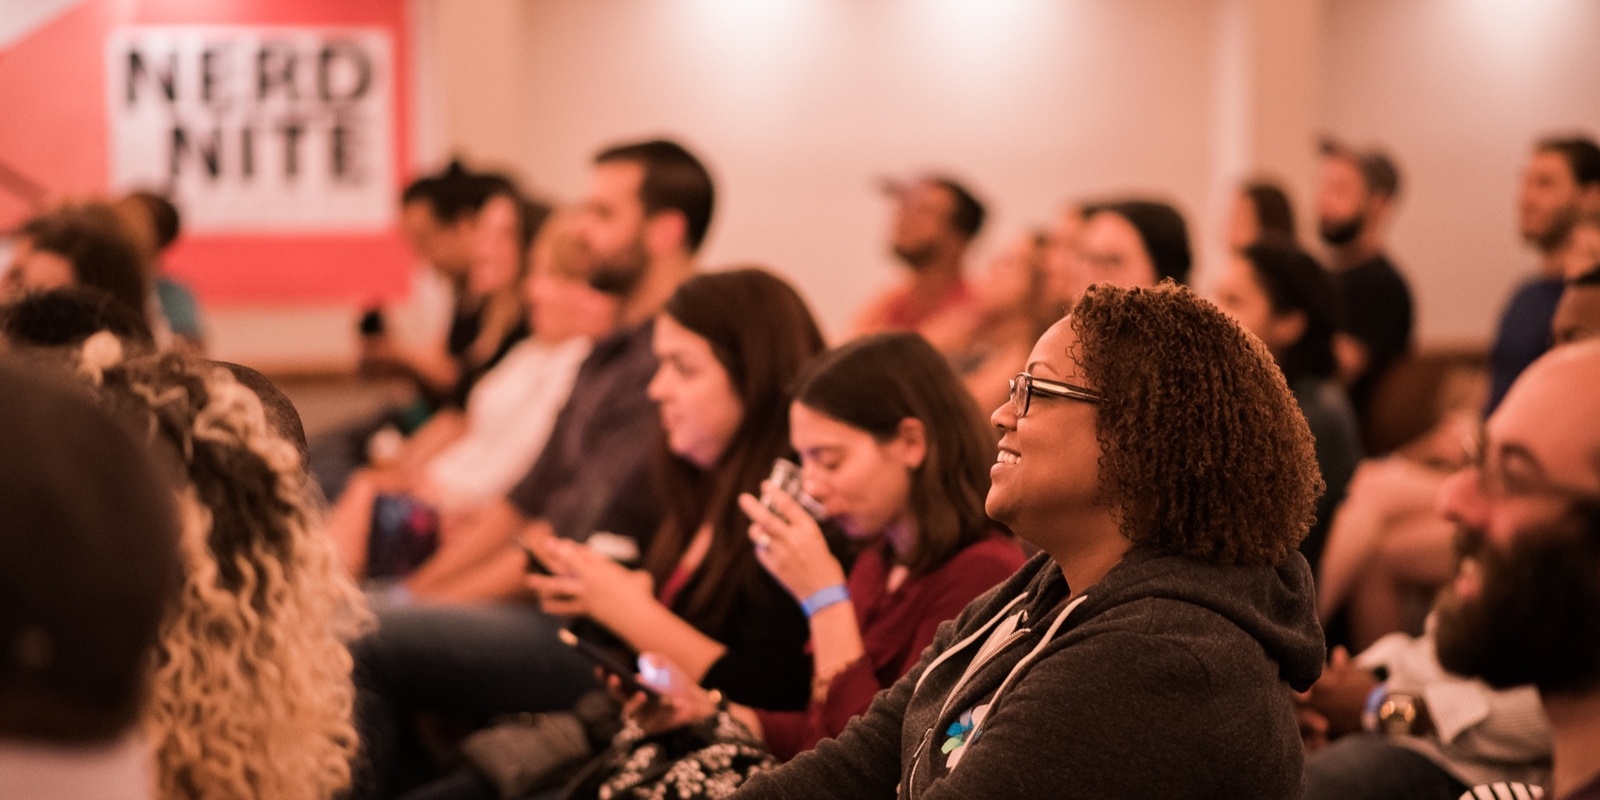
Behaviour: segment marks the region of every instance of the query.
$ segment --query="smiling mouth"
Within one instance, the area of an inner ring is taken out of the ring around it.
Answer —
[[[1452,590],[1460,598],[1464,599],[1477,597],[1482,592],[1482,566],[1477,560],[1469,556],[1462,559],[1458,566],[1457,573],[1452,582]]]
[[[1002,450],[998,451],[996,461],[1003,464],[1016,464],[1020,462],[1020,455],[1008,451]]]

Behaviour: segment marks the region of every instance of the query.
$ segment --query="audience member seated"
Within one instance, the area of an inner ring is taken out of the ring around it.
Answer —
[[[941,323],[926,327],[920,332],[935,348],[948,355],[953,366],[980,408],[991,408],[1005,401],[1005,381],[1022,369],[1027,355],[1037,337],[1063,314],[1065,306],[1047,291],[1048,276],[1045,268],[1046,236],[1032,231],[1018,237],[991,262],[985,276],[973,286],[974,302],[965,313],[947,315]]]
[[[1600,337],[1600,259],[1591,269],[1570,280],[1556,309],[1552,323],[1552,341],[1558,346],[1588,339]]]
[[[914,665],[942,622],[954,618],[970,601],[1012,575],[1025,559],[1019,547],[988,520],[983,508],[994,441],[980,414],[937,352],[913,334],[883,334],[854,342],[823,358],[802,380],[791,409],[791,438],[803,466],[803,489],[850,539],[867,544],[848,573],[833,555],[821,529],[802,505],[769,482],[761,487],[767,504],[748,493],[739,502],[753,522],[749,532],[762,565],[801,603],[809,618],[815,674],[809,707],[804,711],[769,711],[733,704],[726,709],[783,760],[841,732],[850,719],[866,711],[874,695],[893,684]],[[685,681],[671,682],[682,690],[641,711],[639,722],[652,733],[717,715],[713,697]]]
[[[1043,258],[1046,275],[1044,292],[1053,306],[1063,309],[1070,307],[1089,285],[1081,255],[1082,238],[1086,219],[1092,213],[1089,206],[1075,203],[1064,206],[1058,213],[1052,226],[1048,229]]]
[[[403,194],[403,222],[416,252],[430,262],[451,288],[449,329],[436,339],[411,344],[389,330],[385,313],[374,308],[363,317],[360,333],[361,369],[365,374],[399,376],[413,383],[419,396],[408,405],[385,410],[377,416],[322,435],[313,444],[311,466],[324,493],[332,499],[341,495],[351,474],[366,463],[373,434],[388,427],[404,435],[414,431],[439,409],[458,409],[478,376],[495,364],[527,332],[517,279],[526,265],[526,251],[548,210],[525,199],[510,180],[500,175],[467,173],[454,163],[444,174],[417,179]]]
[[[1332,340],[1338,328],[1338,301],[1331,282],[1321,266],[1287,239],[1270,238],[1245,247],[1227,263],[1215,285],[1216,304],[1262,340],[1277,361],[1313,435],[1318,466],[1327,488],[1316,504],[1316,520],[1299,547],[1316,573],[1333,513],[1345,497],[1347,486],[1361,456],[1359,433],[1352,409],[1336,377],[1337,369]]]
[[[128,235],[140,250],[146,270],[146,279],[153,292],[146,305],[147,313],[162,348],[182,347],[195,354],[204,353],[205,340],[199,304],[190,288],[165,271],[163,258],[179,235],[181,220],[178,209],[166,195],[139,190],[120,197],[114,206]]]
[[[375,502],[405,502],[426,520],[437,514],[454,515],[469,513],[503,496],[532,465],[548,439],[556,417],[566,403],[578,370],[597,339],[609,333],[616,321],[616,300],[588,286],[573,216],[565,211],[544,225],[534,246],[532,271],[525,282],[528,322],[533,335],[517,344],[477,382],[468,397],[465,412],[440,411],[419,429],[390,462],[357,472],[336,504],[328,524],[347,565],[358,576],[363,574],[375,518]],[[377,534],[393,538],[403,532],[397,527]]]
[[[79,347],[93,334],[103,331],[111,333],[121,343],[124,354],[146,354],[154,350],[153,334],[138,313],[104,292],[87,286],[70,286],[57,289],[30,292],[0,307],[0,349],[8,349],[20,354],[58,354],[66,363],[76,363],[75,354],[61,352]]]
[[[1045,551],[939,631],[917,664],[836,737],[746,784],[739,798],[1044,797],[1291,797],[1298,793],[1302,755],[1288,687],[1308,688],[1320,670],[1324,647],[1313,609],[1311,573],[1295,548],[1311,522],[1319,486],[1310,432],[1269,354],[1259,342],[1186,288],[1125,289],[1097,284],[1040,339],[1008,402],[990,417],[1002,433],[986,506],[990,516]]]
[[[660,365],[648,387],[666,435],[658,478],[667,515],[645,554],[643,571],[630,570],[586,546],[548,534],[527,542],[536,561],[553,574],[526,577],[542,608],[419,606],[386,610],[379,635],[369,638],[359,661],[374,693],[368,721],[378,797],[414,781],[399,772],[406,746],[403,711],[420,709],[472,716],[567,708],[593,683],[590,663],[556,639],[564,618],[579,618],[599,626],[631,650],[659,652],[681,666],[690,679],[735,701],[761,707],[796,709],[805,705],[811,674],[805,618],[783,587],[763,570],[747,534],[749,522],[736,501],[741,493],[756,491],[776,458],[788,455],[788,391],[805,363],[823,349],[822,339],[805,304],[788,284],[760,270],[744,269],[697,276],[679,287],[654,322],[653,348]]]
[[[160,796],[185,800],[268,797],[313,800],[329,797],[348,787],[358,738],[351,720],[354,698],[347,642],[362,629],[367,618],[361,596],[340,570],[332,544],[321,530],[313,493],[296,446],[272,431],[259,396],[235,381],[226,369],[176,355],[149,357],[106,368],[97,375],[103,401],[176,461],[178,480],[173,490],[183,523],[178,551],[184,568],[179,596],[166,615],[154,659],[153,695],[144,719],[144,733],[155,755]]]
[[[1450,675],[1434,648],[1447,614],[1433,616],[1420,638],[1397,633],[1383,638],[1353,660],[1338,651],[1321,681],[1305,696],[1302,714],[1308,734],[1307,798],[1366,798],[1457,797],[1469,786],[1504,781],[1544,783],[1550,759],[1550,729],[1534,689],[1506,684],[1493,688],[1478,680]],[[1441,484],[1434,497],[1458,543],[1475,539],[1472,529],[1533,502],[1550,500],[1539,487],[1516,481],[1534,474],[1565,481],[1574,471],[1571,453],[1600,454],[1600,418],[1594,417],[1591,385],[1596,353],[1590,348],[1566,357],[1564,345],[1525,370],[1485,428],[1492,441],[1506,429],[1517,436],[1487,452],[1481,443],[1472,448],[1475,460]],[[1488,494],[1467,494],[1469,479],[1477,479]],[[1385,695],[1401,699],[1387,707],[1393,719],[1382,720]],[[1467,568],[1481,582],[1484,566]],[[1528,431],[1553,434],[1524,439]],[[1523,658],[1519,651],[1505,651],[1513,660]],[[1380,713],[1363,719],[1364,707]]]
[[[1566,259],[1576,220],[1584,213],[1600,213],[1600,147],[1587,137],[1551,138],[1538,141],[1523,175],[1519,199],[1519,226],[1523,239],[1540,251],[1541,262],[1538,274],[1522,282],[1513,293],[1502,314],[1491,350],[1491,384],[1486,413],[1491,413],[1519,373],[1550,347],[1551,320],[1564,287]]]
[[[1600,210],[1582,213],[1575,222],[1569,234],[1561,258],[1561,267],[1563,276],[1570,279],[1580,276],[1600,264]]]
[[[125,305],[148,327],[145,269],[138,249],[126,235],[114,211],[103,203],[86,203],[63,207],[25,222],[18,231],[11,265],[4,275],[4,284],[0,286],[0,299],[15,299],[26,293],[78,285],[101,290]]]
[[[154,800],[151,756],[137,724],[148,696],[150,654],[179,580],[177,513],[163,473],[147,453],[77,385],[11,360],[0,365],[0,505],[6,510],[0,521],[0,626],[0,784],[6,797],[39,800]]]
[[[1125,287],[1152,286],[1165,279],[1187,284],[1192,263],[1191,249],[1184,219],[1176,209],[1163,202],[1136,199],[1098,204],[1087,219],[1081,242],[1080,258],[1086,282],[1102,282]]]
[[[1461,560],[1454,581],[1440,597],[1436,638],[1439,662],[1452,673],[1479,678],[1497,689],[1535,688],[1549,718],[1553,736],[1553,771],[1546,796],[1568,800],[1600,799],[1600,615],[1600,435],[1593,389],[1600,380],[1600,346],[1592,342],[1568,347],[1536,361],[1516,383],[1486,427],[1478,463],[1452,478],[1441,500],[1443,512],[1462,528],[1456,545]]]
[[[399,370],[416,381],[420,391],[437,406],[460,400],[475,374],[486,368],[515,341],[522,317],[516,297],[516,275],[525,265],[525,252],[549,210],[527,200],[508,178],[493,173],[470,173],[454,162],[442,174],[418,179],[402,193],[402,222],[415,251],[446,279],[452,289],[452,314],[445,340],[410,348],[389,335],[387,329],[362,330],[362,367],[375,371]]]
[[[1226,233],[1226,240],[1231,251],[1237,252],[1268,237],[1276,238],[1291,243],[1296,243],[1297,235],[1292,204],[1286,192],[1275,182],[1263,179],[1258,179],[1243,184],[1235,196]]]
[[[522,558],[514,543],[519,530],[534,538],[552,534],[580,541],[599,530],[644,542],[658,526],[660,510],[654,493],[643,488],[649,481],[648,461],[661,424],[645,391],[657,365],[650,348],[651,320],[667,299],[694,271],[693,255],[705,240],[715,200],[711,177],[699,160],[675,142],[657,140],[613,146],[596,156],[579,224],[591,286],[619,298],[619,330],[596,345],[582,366],[541,456],[506,497],[458,520],[442,519],[440,549],[403,583],[404,592],[435,600],[505,600],[524,594]]]
[[[1390,157],[1376,150],[1360,151],[1329,140],[1321,145],[1321,168],[1317,199],[1318,228],[1321,239],[1327,245],[1333,278],[1344,304],[1345,333],[1337,342],[1340,370],[1364,433],[1374,390],[1393,362],[1411,350],[1414,307],[1408,283],[1387,254],[1387,234],[1400,188],[1399,172]]]
[[[853,324],[851,337],[891,330],[921,331],[944,323],[946,315],[966,313],[975,298],[965,276],[965,260],[968,248],[981,230],[986,214],[984,206],[965,186],[946,176],[923,176],[907,184],[891,182],[887,188],[897,202],[891,241],[893,254],[911,271],[906,281],[869,302]]]

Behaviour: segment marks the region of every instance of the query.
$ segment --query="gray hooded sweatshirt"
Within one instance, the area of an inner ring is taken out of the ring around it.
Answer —
[[[1305,560],[1296,553],[1279,567],[1223,566],[1137,547],[1099,582],[1074,600],[1056,563],[1041,553],[1004,583],[972,602],[957,619],[944,624],[914,670],[877,696],[868,711],[840,734],[774,771],[754,778],[736,796],[738,800],[900,797],[912,800],[974,798],[1298,798],[1303,756],[1290,689],[1305,690],[1318,678],[1324,658],[1323,635],[1315,616],[1312,578]]]

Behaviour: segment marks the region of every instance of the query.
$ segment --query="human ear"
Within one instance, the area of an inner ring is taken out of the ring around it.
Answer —
[[[679,250],[687,251],[687,220],[681,212],[669,208],[649,215],[644,222],[644,240],[648,251],[652,254],[664,254]]]
[[[926,429],[922,421],[914,417],[908,417],[901,420],[896,433],[894,442],[897,446],[901,463],[909,470],[915,470],[921,466],[926,456]]]

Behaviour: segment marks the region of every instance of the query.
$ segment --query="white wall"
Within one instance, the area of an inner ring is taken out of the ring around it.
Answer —
[[[1152,189],[1203,221],[1207,216],[1216,5],[1188,0],[889,0],[868,3],[818,0],[687,0],[647,3],[550,0],[513,5],[520,17],[518,74],[508,83],[522,112],[516,147],[460,127],[451,137],[460,149],[493,161],[514,163],[536,186],[570,199],[582,193],[591,154],[603,143],[661,133],[683,139],[710,163],[718,177],[719,205],[704,263],[764,262],[794,277],[830,330],[837,333],[872,290],[897,276],[884,244],[890,206],[874,189],[879,176],[943,167],[963,178],[987,200],[993,215],[982,244],[991,248],[1026,225],[1046,223],[1069,197]]]
[[[1308,218],[1317,132],[1389,146],[1405,170],[1405,194],[1394,234],[1394,251],[1418,290],[1422,343],[1485,343],[1509,288],[1536,260],[1517,240],[1513,212],[1517,176],[1532,139],[1548,131],[1600,130],[1600,4],[1592,0],[653,0],[408,0],[418,27],[415,156],[426,167],[455,153],[515,172],[545,194],[570,201],[582,194],[590,156],[604,143],[656,134],[678,136],[706,157],[719,178],[720,201],[704,263],[764,262],[793,277],[836,335],[868,294],[897,276],[884,244],[890,206],[874,190],[879,176],[945,167],[986,196],[994,216],[980,247],[990,250],[1026,225],[1045,223],[1066,199],[1144,189],[1169,197],[1188,213],[1204,272],[1219,254],[1218,235],[1234,181],[1261,168],[1288,182]],[[255,342],[268,318],[215,319],[219,344],[290,363],[338,362],[347,346],[297,331],[333,331],[349,312],[329,309],[327,325],[311,326],[289,309],[283,333],[270,342]]]
[[[1516,229],[1515,195],[1521,170],[1533,141],[1546,133],[1581,130],[1600,135],[1600,4],[1589,0],[1330,0],[1326,19],[1321,114],[1326,130],[1359,142],[1381,142],[1391,150],[1403,169],[1404,195],[1394,234],[1393,251],[1412,279],[1420,304],[1420,330],[1424,341],[1487,341],[1511,287],[1538,262],[1533,251],[1520,243]]]

